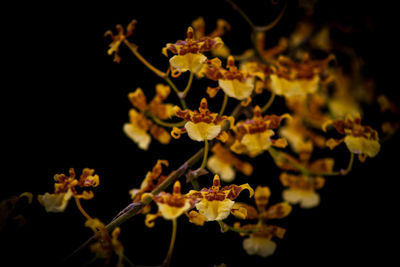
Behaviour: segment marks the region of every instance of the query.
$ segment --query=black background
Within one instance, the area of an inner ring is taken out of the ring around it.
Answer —
[[[185,137],[164,147],[153,140],[149,152],[142,151],[122,133],[122,126],[128,119],[129,102],[126,95],[139,87],[152,93],[155,84],[162,81],[137,61],[125,47],[121,49],[122,62],[116,65],[106,53],[110,39],[102,36],[107,29],[115,30],[115,24],[127,25],[134,18],[139,22],[131,40],[138,45],[142,54],[161,69],[167,69],[167,62],[160,50],[166,43],[185,38],[186,30],[192,20],[201,15],[206,19],[208,33],[213,29],[217,18],[224,18],[232,24],[232,31],[223,40],[237,53],[250,46],[248,25],[223,1],[203,1],[199,2],[179,1],[140,1],[80,4],[65,1],[51,4],[33,4],[3,7],[3,12],[8,15],[3,26],[2,77],[2,175],[0,188],[1,200],[28,190],[35,195],[53,191],[53,174],[66,173],[71,166],[79,173],[85,167],[94,168],[99,175],[101,184],[95,191],[95,199],[82,202],[89,214],[107,222],[131,201],[127,190],[137,186],[159,158],[168,159],[170,164],[165,173],[174,169],[201,147],[201,143],[191,142]],[[186,218],[180,217],[177,241],[172,261],[173,266],[212,266],[223,262],[230,266],[258,266],[269,264],[297,263],[315,265],[331,263],[365,263],[371,260],[386,261],[395,252],[390,242],[398,237],[396,213],[397,152],[398,141],[393,139],[385,143],[379,155],[363,164],[356,161],[352,174],[344,177],[330,177],[321,192],[321,206],[310,210],[303,210],[296,206],[289,217],[275,223],[288,229],[285,238],[277,241],[278,246],[274,255],[265,259],[256,256],[248,257],[240,245],[243,238],[233,233],[220,234],[218,224],[208,223],[203,227],[187,224]],[[354,28],[354,32],[341,36],[343,43],[353,46],[365,61],[366,75],[375,79],[378,88],[394,99],[397,88],[396,69],[393,65],[397,59],[395,12],[393,5],[385,2],[377,3],[349,4],[345,1],[322,1],[318,6],[318,23],[339,21]],[[0,260],[14,266],[30,263],[61,265],[60,261],[91,235],[90,229],[83,227],[84,219],[71,202],[64,214],[47,214],[36,202],[24,211],[28,223],[21,229],[10,228],[1,238],[2,247]],[[142,265],[160,265],[168,248],[171,223],[158,219],[154,229],[146,229],[140,215],[122,225],[121,239],[125,246],[126,255],[135,263]],[[264,168],[256,167],[254,178],[238,177],[235,183],[240,184],[246,182],[271,186],[271,204],[279,202],[282,188],[278,180],[279,172],[266,154],[256,160]],[[290,1],[288,9],[279,25],[269,32],[267,44],[274,45],[280,36],[287,36],[303,13],[294,1]],[[259,24],[271,21],[279,12],[281,5],[273,6],[266,1],[238,1]],[[80,266],[91,258],[84,251],[66,264]],[[371,117],[365,119],[372,125],[379,125],[376,110],[370,110]],[[344,150],[339,150],[340,162],[346,165],[347,155]],[[212,182],[209,175],[200,185],[207,186]],[[193,96],[191,108],[197,107],[199,101]],[[238,200],[245,201],[247,197],[245,192]],[[206,87],[199,87],[198,91],[203,95]],[[209,104],[218,105],[218,97]]]

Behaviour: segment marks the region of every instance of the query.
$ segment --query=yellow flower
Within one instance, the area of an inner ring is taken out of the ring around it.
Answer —
[[[225,148],[219,143],[215,144],[211,150],[215,153],[208,159],[207,166],[214,174],[219,174],[221,179],[225,182],[231,182],[235,177],[236,173],[235,169],[236,169],[248,176],[252,175],[253,169],[251,164],[247,162],[242,161],[233,155],[229,150]]]
[[[243,184],[239,186],[235,185],[226,186],[221,188],[219,175],[215,175],[213,181],[213,186],[210,188],[204,188],[200,191],[192,190],[187,194],[198,201],[195,205],[196,209],[206,218],[206,221],[217,221],[226,219],[228,217],[235,202],[232,200],[236,199],[242,190],[246,189],[250,191],[250,198],[254,193],[253,189],[247,184]]]
[[[64,174],[57,174],[53,177],[56,182],[54,186],[55,188],[53,195],[47,192],[43,195],[38,195],[38,200],[41,205],[44,206],[47,212],[63,212],[66,208],[69,201],[72,197],[79,199],[84,199],[88,200],[94,197],[93,191],[84,191],[80,194],[77,192],[76,187],[95,187],[99,185],[99,179],[98,175],[93,175],[94,171],[93,169],[84,168],[78,181],[76,178],[75,170],[72,167],[69,171],[69,178]]]
[[[325,180],[323,177],[311,177],[303,175],[291,175],[284,172],[280,175],[280,179],[283,185],[290,188],[284,190],[282,194],[283,199],[291,204],[295,204],[300,203],[300,207],[305,208],[312,208],[319,205],[320,201],[319,194],[315,191],[323,187]]]
[[[223,68],[221,61],[217,58],[208,61],[199,75],[206,75],[209,79],[217,81],[219,86],[216,88],[209,88],[207,92],[211,98],[215,96],[219,89],[221,89],[230,97],[240,100],[248,100],[250,96],[254,89],[254,80],[256,76],[263,80],[265,75],[260,71],[242,70],[238,69],[235,65],[234,58],[230,55],[227,60],[227,69]]]
[[[252,119],[244,122],[238,122],[234,129],[236,133],[236,139],[234,143],[231,147],[231,150],[239,154],[245,153],[253,157],[261,153],[266,150],[271,146],[282,147],[286,147],[287,143],[285,139],[280,138],[275,140],[271,138],[275,133],[272,129],[279,127],[280,123],[283,118],[291,118],[287,113],[281,116],[271,115],[269,116],[267,115],[263,118],[261,114],[261,110],[259,106],[254,107],[254,115]]]
[[[295,62],[288,58],[283,56],[279,56],[277,67],[272,69],[274,73],[270,75],[270,88],[275,94],[284,96],[289,99],[294,98],[299,98],[304,99],[306,95],[314,93],[318,90],[320,79],[319,74],[326,69],[329,62],[334,59],[333,55],[328,56],[326,59],[318,61],[310,61],[310,60],[307,54],[300,63]]]
[[[168,50],[176,55],[169,60],[171,67],[181,72],[190,71],[194,73],[198,73],[202,69],[203,65],[207,60],[207,57],[201,54],[212,49],[223,45],[222,40],[218,37],[211,38],[207,37],[202,38],[198,40],[194,39],[194,32],[192,27],[189,27],[187,31],[187,37],[184,41],[180,40],[174,44],[169,43],[164,47],[162,51],[165,56],[167,56],[167,52]]]
[[[181,194],[181,185],[179,181],[176,181],[173,187],[173,194],[162,192],[154,197],[154,201],[156,202],[159,211],[163,217],[163,218],[168,220],[172,220],[178,217],[184,213],[188,210],[193,207],[194,203],[194,199],[187,196]]]
[[[378,153],[380,149],[379,139],[377,131],[373,129],[369,126],[365,126],[361,125],[361,119],[360,114],[356,114],[358,115],[353,119],[349,114],[345,120],[340,119],[333,121],[326,121],[322,127],[323,130],[326,131],[326,127],[331,124],[334,126],[337,132],[346,136],[342,139],[338,140],[331,138],[327,141],[327,145],[332,149],[341,143],[344,142],[349,150],[350,151],[355,154],[358,154],[358,157],[361,162],[364,162],[367,156],[370,157],[375,157]]]
[[[204,97],[201,101],[199,109],[195,111],[188,110],[177,110],[176,115],[177,116],[187,121],[183,129],[173,128],[171,135],[175,138],[179,138],[182,133],[188,133],[189,137],[193,140],[198,141],[211,140],[215,138],[222,140],[226,140],[226,133],[222,131],[222,126],[225,120],[229,120],[232,122],[234,118],[225,116],[219,117],[217,113],[211,113],[208,107],[207,101]]]

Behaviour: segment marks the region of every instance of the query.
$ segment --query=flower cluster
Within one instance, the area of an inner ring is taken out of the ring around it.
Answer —
[[[292,209],[317,207],[322,200],[320,189],[328,184],[329,177],[347,175],[352,169],[355,153],[362,164],[368,157],[373,158],[380,152],[382,140],[378,136],[391,137],[400,127],[398,123],[388,120],[381,124],[381,132],[360,123],[364,119],[363,105],[375,100],[381,112],[398,114],[400,109],[383,94],[376,98],[360,75],[360,64],[342,67],[341,53],[353,59],[354,55],[346,50],[334,50],[329,27],[314,28],[309,20],[300,22],[293,33],[273,42],[272,47],[266,43],[266,32],[277,24],[285,11],[286,4],[278,18],[270,25],[258,26],[232,1],[226,1],[234,7],[251,27],[252,48],[235,55],[222,38],[232,27],[227,21],[220,19],[214,31],[206,34],[205,20],[201,17],[188,26],[185,39],[165,44],[161,51],[166,66],[164,71],[157,68],[141,55],[137,45],[131,41],[136,24],[135,19],[125,28],[118,24],[116,34],[105,32],[112,39],[107,53],[114,56],[114,62],[121,62],[120,49],[128,48],[139,61],[164,82],[156,84],[153,99],[148,99],[150,92],[139,88],[127,95],[132,106],[129,112],[129,121],[123,125],[123,132],[142,150],[149,150],[152,137],[165,146],[174,142],[186,142],[182,154],[193,148],[199,149],[181,165],[177,165],[175,158],[157,161],[153,168],[141,179],[133,180],[134,187],[130,192],[132,202],[107,225],[89,215],[82,207],[79,199],[93,199],[94,193],[84,189],[99,186],[99,178],[92,169],[85,168],[78,180],[72,167],[68,174],[55,174],[54,193],[39,195],[37,199],[47,212],[63,212],[72,198],[86,219],[85,225],[93,230],[95,242],[89,247],[95,256],[109,264],[117,255],[117,267],[127,260],[122,243],[118,240],[121,224],[137,214],[143,214],[146,227],[154,228],[156,219],[161,218],[172,223],[171,243],[163,265],[169,267],[177,233],[177,221],[181,217],[193,227],[200,227],[210,223],[219,224],[222,234],[235,232],[245,237],[241,246],[247,254],[265,257],[273,255],[277,247],[276,239],[285,239],[286,229],[270,222],[290,216]],[[351,155],[347,167],[339,168],[342,163],[337,160],[340,149],[330,151],[344,142]],[[202,95],[195,100],[197,109],[189,108],[190,90]],[[269,206],[271,192],[280,191],[281,202]],[[340,137],[327,135],[328,126],[333,126]],[[175,81],[184,77],[185,88],[179,91],[181,84]],[[280,189],[272,188],[272,179],[277,179]],[[7,216],[11,213],[2,202],[1,209]],[[168,174],[163,174],[165,167],[177,167]],[[219,111],[215,111],[215,104],[220,98]],[[276,174],[270,175],[269,168],[275,168]],[[209,170],[213,178],[209,187]],[[241,192],[249,190],[249,198]],[[190,138],[182,138],[185,133]],[[254,194],[254,204],[250,201]]]

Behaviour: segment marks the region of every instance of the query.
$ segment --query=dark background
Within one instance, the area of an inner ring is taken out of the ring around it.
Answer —
[[[139,46],[140,52],[160,69],[167,69],[167,60],[160,52],[165,43],[185,38],[186,30],[192,20],[201,15],[206,19],[208,33],[213,29],[217,18],[224,18],[232,24],[232,30],[224,39],[236,54],[250,47],[249,26],[223,1],[207,1],[198,2],[178,1],[140,1],[84,4],[65,2],[4,7],[2,11],[8,15],[3,27],[2,65],[4,65],[2,91],[2,175],[0,188],[1,200],[28,190],[35,195],[53,191],[53,176],[57,173],[67,173],[72,166],[79,174],[84,167],[94,168],[100,177],[100,186],[95,189],[95,199],[81,202],[90,215],[107,222],[131,201],[127,190],[139,186],[141,181],[158,159],[169,159],[170,165],[165,174],[176,168],[201,147],[201,143],[191,142],[185,137],[163,146],[153,140],[148,152],[141,150],[122,133],[122,126],[128,119],[129,102],[126,95],[139,87],[152,93],[155,84],[162,81],[137,61],[125,47],[121,48],[122,63],[116,65],[106,53],[110,39],[102,36],[107,29],[115,30],[115,24],[127,25],[133,18],[139,21],[131,40]],[[241,244],[243,238],[234,233],[220,233],[217,223],[208,223],[203,228],[187,223],[184,217],[180,218],[178,233],[172,266],[212,266],[223,262],[230,266],[241,266],[240,262],[246,262],[246,266],[293,263],[316,265],[331,263],[364,263],[372,260],[387,261],[395,251],[390,242],[398,237],[398,221],[395,217],[397,203],[395,183],[399,176],[396,172],[398,141],[393,138],[383,145],[379,155],[363,164],[356,161],[352,173],[344,177],[330,177],[321,192],[321,206],[310,210],[303,210],[296,206],[289,217],[272,223],[287,228],[285,239],[275,241],[279,245],[274,255],[265,259],[255,256],[247,256]],[[353,28],[353,32],[339,36],[344,43],[352,46],[365,59],[365,75],[374,79],[378,88],[394,99],[397,88],[396,69],[393,65],[398,59],[395,37],[398,31],[395,24],[396,11],[389,2],[349,4],[345,1],[321,1],[316,8],[318,23],[338,21]],[[2,247],[0,260],[14,266],[30,263],[60,265],[60,261],[92,234],[84,225],[84,219],[71,202],[64,214],[46,214],[36,201],[24,211],[28,223],[22,228],[10,227],[1,237]],[[161,263],[168,249],[171,222],[158,219],[154,229],[144,227],[143,216],[139,215],[122,225],[121,239],[125,246],[126,255],[135,263],[142,265],[155,265]],[[255,169],[253,178],[240,177],[234,182],[268,185],[272,190],[271,204],[281,201],[280,194],[282,187],[278,181],[279,171],[272,163],[268,155],[264,154],[256,161],[269,167]],[[288,9],[279,25],[269,32],[267,44],[273,46],[281,35],[286,36],[295,28],[295,23],[304,13],[295,1],[290,1]],[[267,1],[238,1],[259,24],[270,22],[279,12],[281,5],[273,6]],[[84,252],[77,255],[69,264],[81,265],[91,258]],[[372,125],[379,125],[380,115],[370,110],[371,117],[365,119]],[[342,148],[339,161],[346,165],[347,155]],[[201,186],[210,186],[210,176],[203,182]],[[197,107],[197,100],[193,97],[191,107]],[[246,201],[247,196],[245,192],[238,200]],[[218,105],[218,98],[209,104]]]

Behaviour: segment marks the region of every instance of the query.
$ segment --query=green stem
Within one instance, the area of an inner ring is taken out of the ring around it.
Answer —
[[[208,141],[206,138],[205,141],[203,160],[201,164],[200,169],[204,169],[206,166],[208,157],[209,145]]]
[[[170,128],[177,127],[179,128],[184,126],[186,122],[184,120],[180,122],[172,123],[163,121],[153,114],[149,114],[149,115],[155,123],[161,126],[168,127]]]
[[[226,108],[228,100],[228,95],[226,94],[224,94],[224,97],[222,105],[219,113],[218,116],[222,116]]]
[[[266,106],[263,106],[261,110],[263,114],[265,112],[267,111],[265,110],[269,110],[268,109],[272,104],[275,98],[276,94],[277,93],[273,92],[272,93],[268,101],[265,105]]]
[[[187,94],[189,91],[191,87],[194,75],[193,71],[192,73],[191,71],[190,74],[188,82],[186,87],[183,92],[179,94],[179,97],[184,99],[187,95]]]
[[[180,92],[177,88],[175,84],[173,83],[169,77],[166,76],[162,78],[171,86],[171,87],[178,97],[180,102],[183,109],[187,109],[188,108],[184,99],[180,97]]]
[[[170,245],[167,256],[166,257],[163,264],[161,265],[164,267],[169,267],[170,265],[171,258],[173,251],[176,238],[177,226],[177,220],[176,218],[172,220],[172,234],[171,238]]]

